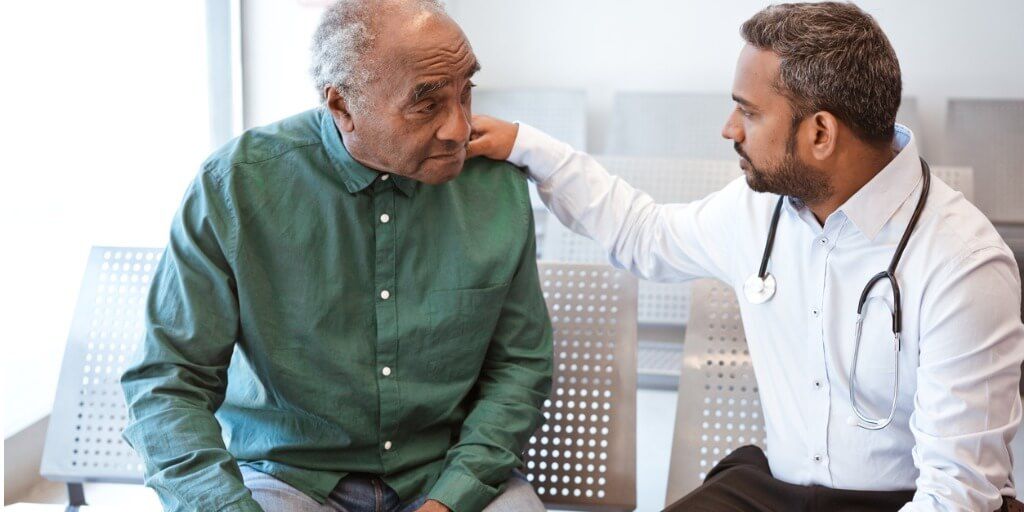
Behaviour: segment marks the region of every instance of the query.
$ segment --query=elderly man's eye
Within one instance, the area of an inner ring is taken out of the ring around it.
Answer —
[[[420,108],[420,112],[425,113],[431,113],[436,109],[437,105],[435,102],[429,102],[425,104]]]

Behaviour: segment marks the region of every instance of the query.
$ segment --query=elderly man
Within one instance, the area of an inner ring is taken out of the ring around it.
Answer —
[[[147,484],[155,489],[168,510],[231,511],[534,511],[544,507],[517,469],[526,440],[542,422],[541,405],[550,391],[552,366],[551,328],[538,280],[531,212],[525,180],[506,164],[484,159],[465,160],[470,128],[471,78],[479,67],[468,40],[435,0],[344,0],[328,8],[315,35],[313,75],[324,106],[246,133],[212,155],[191,185],[172,224],[170,241],[152,286],[146,316],[146,338],[137,360],[122,379],[131,418],[124,436],[145,460]]]
[[[479,137],[470,149],[527,166],[546,203],[566,225],[599,241],[617,264],[642,277],[666,282],[713,276],[736,289],[767,426],[767,455],[753,445],[736,450],[709,472],[702,486],[669,508],[674,511],[991,511],[1016,506],[1010,445],[1021,421],[1020,366],[1024,351],[1020,279],[1012,254],[988,220],[961,195],[929,173],[910,130],[894,123],[901,96],[901,74],[895,52],[875,20],[851,3],[827,3],[773,5],[751,17],[740,30],[747,44],[739,56],[733,89],[736,105],[721,134],[734,142],[745,175],[714,195],[689,204],[661,204],[606,172],[595,160],[528,127],[484,119],[475,124]]]

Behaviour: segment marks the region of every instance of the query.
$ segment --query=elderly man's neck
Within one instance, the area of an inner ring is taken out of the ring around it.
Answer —
[[[352,136],[344,131],[339,129],[339,133],[341,137],[342,144],[353,160],[367,168],[378,172],[387,173],[391,173],[395,171],[386,168],[382,163],[376,161],[372,156],[363,150],[363,145],[358,143]]]

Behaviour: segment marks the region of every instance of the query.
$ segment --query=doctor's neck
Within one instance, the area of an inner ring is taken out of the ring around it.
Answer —
[[[806,206],[813,212],[819,224],[824,225],[825,220],[845,203],[892,161],[899,152],[889,143],[881,144],[871,144],[854,138],[838,145],[828,159],[817,163],[828,177],[830,193],[818,200],[805,202]]]

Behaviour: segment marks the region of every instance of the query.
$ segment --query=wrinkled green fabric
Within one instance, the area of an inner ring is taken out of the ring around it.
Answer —
[[[312,110],[242,135],[210,156],[189,188],[172,223],[170,241],[153,281],[146,311],[146,339],[122,380],[131,416],[124,437],[146,461],[146,477],[168,510],[260,510],[243,484],[237,464],[247,464],[323,501],[343,476],[354,472],[378,475],[405,500],[425,493],[459,512],[480,510],[500,492],[530,435],[543,421],[540,409],[550,390],[552,366],[551,328],[538,281],[533,223],[525,179],[505,162],[470,159],[457,179],[441,185],[428,185],[367,169],[350,157],[328,112]]]

